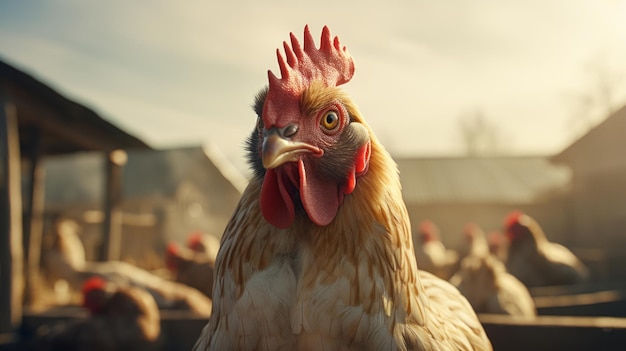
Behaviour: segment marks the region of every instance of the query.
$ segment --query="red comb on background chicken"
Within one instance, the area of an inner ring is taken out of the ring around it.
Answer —
[[[206,296],[210,298],[212,293],[214,269],[215,258],[207,255],[203,252],[198,252],[186,247],[182,247],[171,241],[167,246],[165,256],[165,262],[167,267],[173,275],[173,278],[176,282],[184,284],[201,292]]]
[[[486,235],[482,228],[477,223],[469,222],[463,226],[461,245],[458,250],[460,260],[469,255],[485,256],[489,254],[489,250]]]
[[[97,314],[101,312],[104,306],[107,296],[106,288],[107,284],[105,280],[100,277],[95,276],[86,280],[84,284],[82,289],[83,303],[83,307],[87,308],[92,314]]]
[[[200,250],[200,249],[202,245],[202,232],[198,231],[193,231],[195,232],[190,233],[187,239],[186,246],[191,249],[195,251]]]
[[[589,273],[587,267],[568,249],[562,245],[549,241],[541,227],[534,218],[520,211],[513,211],[505,218],[504,229],[509,240],[509,244],[506,264],[508,271],[529,287],[583,283],[589,279]]]
[[[210,234],[206,234],[200,231],[194,231],[188,235],[186,243],[186,247],[199,254],[206,255],[214,261],[216,257],[219,250],[220,243],[218,238],[215,236]]]
[[[178,262],[177,258],[179,255],[180,250],[179,246],[175,243],[174,242],[170,242],[166,247],[165,256],[165,264],[168,269],[172,272],[176,271],[178,267]]]
[[[213,314],[195,345],[194,350],[313,350],[362,349],[385,350],[466,349],[491,350],[490,342],[469,303],[448,283],[416,268],[409,218],[403,201],[397,167],[363,119],[355,104],[337,86],[348,82],[354,74],[354,62],[337,37],[332,37],[327,26],[322,31],[320,47],[316,47],[308,26],[305,26],[303,47],[292,33],[290,44],[284,43],[284,55],[277,51],[281,79],[268,72],[269,86],[256,96],[254,109],[258,117],[256,127],[247,141],[247,156],[254,173],[223,235],[215,269]]]
[[[423,242],[436,241],[440,240],[439,227],[433,222],[429,220],[423,220],[419,225],[419,234]]]

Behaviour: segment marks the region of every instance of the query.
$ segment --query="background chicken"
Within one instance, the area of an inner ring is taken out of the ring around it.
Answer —
[[[32,350],[51,351],[92,351],[157,350],[160,331],[160,315],[156,303],[150,294],[139,288],[128,286],[117,286],[99,278],[91,278],[85,282],[83,289],[83,306],[89,310],[90,314],[88,318],[72,322],[58,322],[52,325],[45,325],[37,330],[38,334],[32,346]]]
[[[471,254],[463,259],[459,270],[450,280],[468,300],[477,313],[490,313],[517,316],[532,317],[536,315],[536,309],[532,298],[526,286],[507,271],[503,263],[490,253],[482,255]]]
[[[514,275],[528,287],[582,283],[588,280],[589,276],[588,269],[570,250],[560,244],[549,242],[539,224],[531,217],[519,211],[515,211],[508,215],[505,221],[506,234],[509,239],[509,246],[508,257],[506,266],[509,272]]]
[[[458,250],[459,258],[461,260],[469,255],[486,256],[489,252],[489,248],[486,235],[482,228],[477,223],[469,222],[463,227],[461,244]]]
[[[450,284],[428,273],[417,271],[408,214],[403,201],[397,168],[391,157],[379,143],[354,104],[337,86],[350,81],[354,71],[354,62],[337,37],[332,38],[327,27],[323,28],[320,49],[316,48],[309,29],[305,27],[303,48],[292,33],[291,45],[284,43],[285,56],[277,52],[281,75],[280,79],[269,71],[269,88],[262,91],[256,98],[257,125],[248,142],[248,155],[254,174],[225,230],[216,264],[213,313],[194,350],[368,349],[379,350],[408,349],[491,349],[490,342],[467,300]]]
[[[217,256],[219,249],[220,243],[218,239],[214,236],[209,234],[205,234],[199,231],[195,231],[190,234],[187,239],[186,246],[195,252],[203,254],[214,261]]]
[[[198,290],[181,283],[170,281],[152,273],[128,263],[120,261],[96,262],[86,262],[84,256],[84,248],[73,226],[58,226],[54,234],[54,246],[44,254],[44,271],[51,276],[51,280],[65,281],[72,291],[77,292],[88,279],[95,276],[116,284],[136,286],[145,289],[152,295],[160,309],[180,309],[189,310],[199,316],[209,316],[212,304],[210,299]],[[57,285],[55,281],[51,283]]]
[[[489,248],[489,252],[499,259],[503,262],[506,262],[507,260],[509,241],[507,237],[503,233],[498,230],[494,230],[488,235],[487,240]]]
[[[173,275],[173,279],[180,283],[185,284],[198,290],[207,296],[211,297],[213,285],[215,257],[209,257],[204,249],[198,252],[186,247],[181,247],[173,242],[168,244],[165,256],[167,267]]]
[[[415,243],[415,252],[417,263],[420,269],[432,273],[442,279],[448,280],[456,270],[458,266],[457,263],[459,259],[457,252],[446,248],[440,239],[440,234],[438,226],[433,222],[429,220],[425,220],[420,223],[414,239]]]

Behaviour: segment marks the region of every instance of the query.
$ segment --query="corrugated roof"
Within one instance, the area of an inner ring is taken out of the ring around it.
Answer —
[[[405,200],[409,203],[490,203],[525,204],[533,202],[549,194],[567,191],[571,177],[571,172],[569,168],[552,164],[547,156],[523,156],[521,157],[468,157],[406,158],[395,158],[398,165],[403,186],[403,193]]]

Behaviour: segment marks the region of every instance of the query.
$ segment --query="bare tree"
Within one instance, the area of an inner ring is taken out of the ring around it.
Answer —
[[[501,151],[502,144],[499,130],[496,125],[486,118],[484,112],[478,108],[473,111],[461,115],[459,119],[461,137],[464,144],[467,155],[472,156],[479,156],[494,155]]]
[[[621,95],[625,83],[624,76],[611,67],[605,56],[600,55],[588,62],[585,66],[585,72],[589,83],[585,84],[586,89],[580,92],[566,94],[572,105],[573,112],[567,124],[574,134],[579,133],[585,133],[602,120],[614,113],[620,106],[623,103]]]

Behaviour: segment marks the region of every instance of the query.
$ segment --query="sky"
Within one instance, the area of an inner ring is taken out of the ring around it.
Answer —
[[[333,35],[338,35],[354,58],[356,67],[354,79],[341,88],[348,92],[382,143],[396,156],[439,156],[464,154],[466,148],[460,126],[479,114],[497,137],[496,149],[505,154],[554,154],[564,149],[588,128],[606,117],[609,110],[626,103],[626,0],[529,0],[385,1],[262,1],[76,0],[0,0],[0,58],[38,78],[66,96],[95,110],[104,118],[156,148],[201,145],[214,145],[245,173],[243,143],[256,121],[251,107],[255,93],[267,84],[267,69],[279,73],[275,52],[292,31],[301,39],[305,23],[309,25],[317,44],[322,26],[328,25]]]

